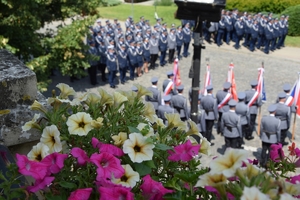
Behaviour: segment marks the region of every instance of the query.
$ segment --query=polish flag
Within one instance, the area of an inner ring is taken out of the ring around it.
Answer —
[[[202,92],[205,97],[207,94],[206,86],[207,87],[209,85],[211,85],[211,80],[210,71],[210,67],[211,66],[207,65],[206,75],[205,76],[204,87]]]
[[[231,93],[233,99],[237,100],[238,98],[237,99],[236,85],[234,73],[233,69],[234,67],[233,63],[231,63],[229,67],[228,74],[227,82],[230,82],[231,83],[231,87],[229,92]]]

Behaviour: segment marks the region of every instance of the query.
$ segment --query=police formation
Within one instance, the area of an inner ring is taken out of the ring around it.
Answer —
[[[102,73],[102,81],[107,81],[105,74],[105,69],[109,70],[108,79],[111,88],[115,88],[115,78],[118,71],[119,73],[120,83],[125,85],[126,79],[126,73],[129,73],[129,79],[132,80],[143,75],[143,73],[148,73],[150,69],[153,70],[158,67],[157,60],[158,60],[161,67],[173,62],[175,57],[175,56],[180,59],[189,55],[188,50],[192,35],[188,23],[183,26],[185,27],[179,26],[176,29],[174,23],[168,32],[166,23],[161,23],[161,19],[156,19],[157,23],[153,27],[149,25],[149,20],[145,20],[144,17],[140,17],[140,21],[135,24],[131,16],[125,22],[126,30],[122,30],[121,25],[116,18],[112,24],[109,20],[105,20],[105,24],[102,24],[101,20],[97,20],[95,26],[89,26],[90,33],[87,37],[87,43],[90,45],[89,54],[100,57],[100,60],[93,60],[89,61],[90,67],[88,70],[90,78],[91,84],[94,85],[98,84],[97,79],[97,68]],[[166,62],[166,58],[168,51],[168,59]]]
[[[251,81],[249,90],[237,93],[238,101],[231,99],[225,101],[231,85],[228,81],[223,84],[223,90],[218,90],[214,96],[213,91],[213,85],[206,86],[207,93],[206,97],[199,93],[198,100],[198,115],[197,126],[202,135],[211,143],[213,128],[216,122],[217,133],[224,136],[225,144],[225,148],[242,148],[245,143],[244,139],[249,140],[254,139],[253,133],[255,130],[255,124],[257,120],[258,110],[263,104],[261,95],[253,102],[253,96],[255,95],[258,82],[255,80]],[[286,105],[286,101],[289,99],[291,87],[291,84],[283,84],[283,92],[278,93],[278,98],[268,107],[269,115],[261,117],[260,126],[260,133],[259,135],[262,142],[261,165],[265,166],[269,158],[270,146],[275,143],[280,143],[283,145],[287,145],[286,139],[291,120],[291,113],[296,112],[295,103],[290,106]],[[156,76],[151,79],[152,86],[148,88],[154,95],[151,97],[146,95],[145,101],[152,103],[156,111],[157,116],[167,125],[167,120],[164,113],[179,113],[181,120],[185,121],[191,118],[190,107],[187,98],[183,96],[184,85],[180,85],[176,87],[176,91],[173,90],[167,95],[162,96],[161,90],[157,87],[158,79]],[[167,72],[167,79],[163,81],[162,91],[165,91],[173,77],[173,71]],[[251,106],[247,106],[250,101],[252,102]]]
[[[217,23],[212,22],[209,24],[203,23],[203,28],[205,40],[211,44],[211,37],[213,37],[215,43],[220,46],[225,42],[228,46],[232,40],[235,43],[234,46],[235,49],[240,49],[240,42],[243,41],[242,45],[247,48],[252,52],[256,49],[261,49],[264,53],[269,54],[269,50],[274,51],[283,47],[286,36],[288,32],[288,22],[289,16],[281,16],[280,19],[272,17],[272,13],[265,15],[259,13],[252,15],[245,12],[240,17],[238,9],[234,9],[232,12],[228,11],[222,10],[221,20]]]

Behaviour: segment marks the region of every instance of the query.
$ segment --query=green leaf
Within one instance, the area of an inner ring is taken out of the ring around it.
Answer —
[[[47,200],[63,200],[67,197],[60,196],[56,196],[50,193],[47,193],[45,196]]]
[[[135,133],[133,132],[137,133],[140,133],[140,130],[135,127],[128,126],[129,132],[131,133]]]
[[[147,166],[151,168],[156,168],[155,164],[154,164],[153,160],[148,160],[150,161],[144,161],[143,163]]]
[[[173,148],[165,144],[155,144],[155,148],[160,150],[164,150],[163,151],[172,149]]]
[[[196,173],[194,172],[181,172],[183,173],[179,173],[175,174],[175,178],[176,177],[184,181],[184,182],[188,182],[191,183],[197,181],[200,175],[200,172]]]
[[[59,182],[59,185],[65,188],[72,189],[78,188],[76,187],[78,186],[74,183],[64,181],[60,181],[62,182]]]
[[[151,168],[145,164],[143,163],[134,163],[135,170],[141,175],[139,176],[144,176],[151,173]]]
[[[177,182],[179,181],[179,179],[175,177],[176,178],[174,178],[170,180],[165,184],[164,185],[165,187],[172,188],[178,191],[181,191],[181,188]]]

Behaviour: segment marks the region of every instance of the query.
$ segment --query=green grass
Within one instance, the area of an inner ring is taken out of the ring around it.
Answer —
[[[134,22],[138,22],[140,17],[140,16],[144,16],[146,20],[147,19],[150,20],[150,25],[152,25],[156,24],[155,18],[154,16],[155,10],[155,6],[153,6],[133,5],[133,13],[132,10],[132,5],[130,4],[121,4],[121,5],[110,7],[100,7],[99,10],[101,17],[105,18],[112,19],[116,18],[122,21],[124,21],[129,17],[127,16],[132,16],[134,20]],[[174,6],[158,6],[156,7],[156,11],[159,17],[162,18],[164,23],[165,21],[168,25],[169,28],[173,22],[174,24],[175,22],[176,26],[181,25],[180,20],[174,19],[174,14],[177,10],[177,6],[173,5]]]
[[[298,37],[287,36],[285,40],[285,46],[296,47],[300,48],[300,39],[299,35]]]

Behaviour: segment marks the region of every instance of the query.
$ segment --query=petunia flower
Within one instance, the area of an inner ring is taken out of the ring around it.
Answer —
[[[204,137],[200,134],[201,141],[200,146],[201,144],[200,149],[200,153],[210,156],[208,155],[211,155],[211,143],[207,140],[208,139]]]
[[[296,148],[295,151],[296,156],[299,157],[300,157],[300,149],[298,148]]]
[[[173,128],[178,128],[180,130],[186,131],[184,130],[186,130],[186,126],[185,122],[181,121],[180,116],[178,113],[165,113],[165,116],[168,122],[168,127]]]
[[[32,149],[27,155],[30,160],[40,161],[46,157],[48,154],[49,156],[49,147],[44,144],[40,142],[36,145],[32,147]]]
[[[243,193],[241,197],[241,200],[265,200],[269,199],[268,195],[267,195],[263,193],[257,188],[254,186],[252,187],[244,187]]]
[[[33,186],[29,186],[25,189],[28,191],[34,193],[40,190],[46,189],[45,188],[49,185],[50,185],[55,178],[56,177],[45,177],[45,178],[41,180],[41,179],[36,180]]]
[[[247,151],[245,150],[233,149],[229,148],[231,149],[227,149],[224,155],[220,156],[213,160],[210,164],[211,172],[212,174],[217,173],[222,173],[227,177],[233,177],[237,169],[241,167],[242,163],[247,160]]]
[[[237,175],[240,177],[247,177],[249,180],[253,178],[254,177],[258,176],[259,174],[263,172],[263,169],[259,168],[256,166],[249,163],[245,163],[246,167],[238,168],[237,171]]]
[[[68,200],[88,200],[93,189],[91,188],[82,188],[78,189],[72,192],[69,197]]]
[[[149,137],[154,136],[154,131],[152,127],[147,124],[143,123],[139,123],[137,127],[137,129],[141,131],[141,132],[145,131],[148,133],[142,135],[145,135],[143,136]]]
[[[288,151],[289,151],[291,156],[295,156],[296,155],[295,150],[295,144],[293,141],[292,143],[289,147],[288,145]]]
[[[87,96],[86,101],[87,105],[90,105],[88,106],[99,103],[101,99],[102,98],[98,95],[94,93],[88,93]]]
[[[114,103],[114,107],[116,108],[118,107],[123,103],[129,100],[128,99],[128,98],[120,93],[118,92],[114,92],[113,95]]]
[[[40,141],[41,142],[49,147],[49,153],[58,152],[60,152],[62,149],[62,144],[60,140],[60,133],[56,126],[55,125],[51,125],[44,128]]]
[[[154,146],[153,144],[148,142],[146,137],[139,133],[133,133],[129,134],[129,139],[126,140],[123,145],[123,152],[129,155],[130,158],[132,162],[135,162],[140,163],[146,160],[151,160],[153,156],[153,150]]]
[[[80,148],[76,147],[75,147],[71,149],[71,152],[70,152],[73,157],[77,158],[77,163],[80,165],[84,165],[88,162],[90,161],[90,160],[85,151]]]
[[[76,93],[74,89],[68,85],[63,83],[60,83],[55,86],[60,89],[61,93],[60,92],[59,98],[63,99],[67,99],[69,95],[70,96],[74,96]]]
[[[63,154],[55,152],[45,157],[41,162],[42,163],[48,165],[49,172],[53,173],[51,174],[55,174],[59,172],[64,166],[64,160],[67,159],[68,155],[69,154]]]
[[[107,105],[105,104],[109,105],[113,105],[114,104],[113,97],[109,94],[106,92],[107,91],[101,88],[98,88],[98,93],[100,94],[101,98],[100,103],[99,101],[100,105]]]
[[[161,118],[158,118],[155,114],[155,121],[157,125],[158,126],[162,128],[165,128],[166,126]],[[152,104],[151,103],[151,105],[152,105]]]
[[[98,129],[102,127],[103,123],[103,121],[104,119],[100,117],[96,118],[98,119],[92,121],[91,124],[92,127]]]
[[[226,183],[227,179],[222,173],[213,173],[209,172],[200,176],[198,181],[195,186],[196,187],[201,187],[208,186],[217,187],[218,185],[222,185]]]
[[[30,107],[31,110],[34,110],[39,111],[45,114],[47,111],[47,110],[42,104],[35,100],[34,102]]]
[[[134,195],[130,190],[132,189],[120,186],[116,186],[114,187],[101,187],[99,188],[100,198],[99,200],[134,200]]]
[[[206,191],[214,193],[217,197],[219,199],[221,199],[221,196],[219,192],[216,188],[210,186],[206,186],[204,187]],[[227,192],[226,195],[227,198],[225,199],[230,200],[235,200],[235,198],[231,193]]]
[[[91,125],[92,119],[90,115],[84,112],[78,112],[78,113],[71,115],[68,119],[66,123],[68,127],[68,130],[71,135],[76,135],[83,136],[87,135],[90,130],[92,130],[92,126]]]
[[[287,193],[291,195],[296,196],[300,195],[300,188],[298,184],[294,184],[285,180],[286,179],[279,179],[279,180],[282,184],[283,188],[283,192]]]
[[[142,178],[143,182],[140,188],[142,190],[142,194],[145,199],[150,200],[162,200],[164,195],[168,193],[173,193],[173,190],[166,189],[162,184],[162,183],[155,181],[151,178],[149,174]]]
[[[118,157],[120,157],[124,155],[124,152],[119,148],[111,144],[109,144],[101,143],[97,138],[93,137],[92,140],[92,145],[94,148],[98,148],[100,153],[106,152]]]
[[[34,114],[34,116],[32,120],[28,122],[25,123],[22,127],[22,131],[27,131],[31,129],[31,128],[35,128],[40,129],[40,125],[36,123],[39,118],[40,118],[40,114]]]
[[[84,94],[80,94],[75,97],[77,98],[74,98],[70,104],[73,106],[80,105],[81,105],[82,102],[86,101],[87,97],[87,94],[89,93],[82,93]]]
[[[284,158],[284,153],[282,148],[282,144],[280,143],[276,144],[272,144],[271,146],[270,155],[270,159],[275,162],[278,162]]]
[[[192,134],[198,135],[199,134],[199,130],[197,125],[196,124],[196,123],[189,119],[188,121],[187,121],[190,127],[186,134],[189,135],[194,135]]]
[[[42,180],[46,176],[48,169],[48,165],[38,162],[29,160],[26,156],[18,154],[16,154],[17,163],[16,161],[16,163],[19,169],[18,170],[20,174],[27,176],[31,176],[36,180]]]
[[[198,155],[199,149],[200,149],[200,145],[192,145],[191,141],[190,140],[186,140],[188,141],[183,144],[179,145],[175,147],[174,146],[174,151],[170,150],[168,150],[169,156],[168,155],[168,160],[173,161],[182,161],[186,162],[192,160],[193,158],[193,156]]]
[[[135,98],[137,97],[137,93],[131,90],[129,91],[118,91],[119,93],[125,96],[128,100],[128,102],[133,103]]]
[[[157,118],[156,114],[153,104],[149,102],[145,102],[144,105],[144,111],[143,113],[144,117],[145,117],[152,123],[156,122],[156,120],[158,117]]]
[[[152,97],[153,95],[153,93],[145,87],[139,84],[133,84],[135,87],[136,85],[137,91],[138,89],[137,93],[137,97],[139,98],[143,96],[148,96]]]
[[[284,194],[280,194],[280,199],[278,200],[295,200],[295,198],[289,194],[287,193],[282,193]]]
[[[125,132],[119,132],[119,134],[117,135],[112,136],[113,142],[114,140],[114,145],[119,146],[117,147],[121,147],[124,143],[126,139],[127,141],[127,133]]]
[[[122,165],[125,171],[124,175],[119,179],[112,178],[112,182],[116,184],[119,184],[126,187],[130,187],[133,188],[140,179],[140,177],[139,173],[135,172],[129,164],[125,164],[127,165]]]
[[[90,160],[93,163],[98,167],[97,170],[97,180],[101,179],[102,178],[111,178],[113,175],[115,178],[119,178],[122,177],[125,172],[124,168],[121,166],[120,162],[121,161],[112,155],[112,154],[105,152],[99,154],[95,153],[91,155]]]

